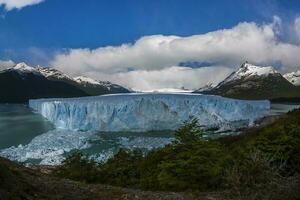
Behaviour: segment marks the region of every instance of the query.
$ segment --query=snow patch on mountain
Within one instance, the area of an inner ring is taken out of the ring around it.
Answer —
[[[21,75],[25,75],[29,73],[30,73],[41,76],[42,74],[35,68],[30,66],[23,62],[17,64],[13,67],[5,70],[4,71],[8,70],[10,71],[14,71],[20,74]]]
[[[48,79],[55,78],[55,79],[64,80],[71,80],[73,79],[69,76],[65,74],[60,71],[53,68],[49,68],[38,66],[37,69],[42,75]]]
[[[285,78],[290,82],[295,85],[298,86],[300,85],[300,70],[296,72],[292,72],[290,73],[284,74],[284,78]]]
[[[100,85],[104,86],[105,87],[110,91],[114,89],[123,89],[121,88],[125,89],[121,86],[116,84],[114,84],[108,81],[99,81]]]
[[[207,83],[206,85],[202,87],[195,91],[197,93],[199,93],[209,91],[216,87],[216,85],[212,83]]]
[[[78,83],[83,85],[90,84],[95,85],[99,85],[101,84],[97,81],[91,78],[84,76],[77,76],[79,77],[75,77],[74,80]]]
[[[120,92],[127,92],[131,91],[119,85],[111,83],[112,82],[106,81],[98,81],[88,77],[84,76],[80,76],[73,78],[54,68],[49,68],[40,66],[34,67],[32,67],[23,62],[15,65],[14,67],[2,70],[3,72],[8,71],[12,71],[17,73],[25,78],[28,74],[32,74],[44,77],[47,79],[57,81],[67,81],[76,83],[84,86],[91,85],[96,87],[99,86],[109,92],[109,91],[113,92],[113,93],[117,91]]]
[[[219,84],[219,86],[224,84],[230,82],[244,78],[248,78],[254,76],[267,76],[271,74],[275,74],[278,73],[272,66],[262,67],[263,66],[258,66],[245,62],[238,70],[234,72],[230,75],[223,81]]]

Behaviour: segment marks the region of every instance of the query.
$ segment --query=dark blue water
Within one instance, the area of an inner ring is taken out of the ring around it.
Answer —
[[[31,141],[34,137],[50,130],[54,128],[52,124],[43,118],[41,115],[33,113],[26,105],[14,104],[0,104],[0,149],[16,145],[22,144],[26,144]]]

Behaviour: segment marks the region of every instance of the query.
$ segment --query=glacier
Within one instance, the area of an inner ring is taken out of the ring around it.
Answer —
[[[114,154],[118,152],[120,148],[132,150],[138,148],[146,152],[150,151],[157,148],[161,148],[166,145],[171,143],[174,139],[173,137],[167,137],[155,136],[147,134],[130,134],[130,136],[125,133],[113,134],[101,133],[101,134],[94,131],[89,131],[85,132],[54,129],[38,136],[32,139],[32,141],[24,145],[12,146],[8,148],[0,150],[0,156],[5,157],[9,159],[28,164],[53,165],[58,165],[62,163],[68,155],[72,153],[73,150],[78,150],[97,162],[105,162],[110,158],[114,156]]]
[[[47,132],[41,135],[35,137],[29,144],[23,145],[14,146],[4,149],[0,150],[0,156],[13,160],[20,162],[26,162],[29,160],[35,160],[40,164],[53,165],[57,165],[61,163],[65,158],[63,155],[73,150],[77,149],[82,150],[90,147],[92,145],[88,142],[95,137],[96,137],[95,132],[87,132],[83,133],[79,131],[73,131],[56,129]]]
[[[229,129],[236,126],[252,126],[256,120],[266,115],[270,108],[270,104],[269,100],[255,101],[240,100],[211,95],[179,93],[132,93],[130,94],[121,94],[74,98],[35,99],[29,101],[29,105],[34,111],[39,113],[46,118],[56,126],[56,128],[77,131],[91,131],[116,132],[122,131],[141,132],[156,130],[175,130],[185,121],[192,117],[197,118],[202,126],[206,128]]]

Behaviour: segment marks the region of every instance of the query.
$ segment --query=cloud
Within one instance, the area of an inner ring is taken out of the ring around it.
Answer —
[[[11,60],[0,60],[0,71],[11,67],[15,66],[15,63]]]
[[[202,67],[197,69],[186,67],[173,66],[171,67],[159,70],[153,70],[149,71],[145,70],[140,70],[125,72],[109,74],[105,74],[96,72],[87,73],[86,75],[97,79],[104,80],[109,80],[122,85],[125,85],[134,90],[140,91],[144,91],[160,89],[182,88],[183,87],[187,89],[197,89],[201,86],[210,83],[216,84],[220,81],[224,79],[232,70],[232,69],[220,66],[210,67]]]
[[[246,60],[252,63],[266,65],[275,63],[281,65],[281,71],[289,71],[299,69],[300,65],[300,46],[296,44],[281,42],[278,36],[281,30],[281,19],[275,16],[273,22],[261,25],[250,22],[240,23],[232,28],[219,30],[203,34],[186,37],[174,36],[155,35],[142,37],[132,44],[125,44],[117,46],[100,47],[96,49],[70,49],[66,52],[57,54],[50,64],[55,67],[74,75],[90,74],[97,78],[107,78],[111,80],[115,80],[131,86],[134,82],[138,88],[142,82],[143,87],[149,86],[150,87],[183,86],[187,85],[191,88],[200,87],[202,83],[215,80],[215,74],[219,70],[213,71],[204,77],[200,75],[201,69],[192,69],[174,68],[178,63],[183,62],[195,61],[205,63],[212,63],[217,70],[219,65],[224,66],[220,69],[224,75],[228,68],[235,68]],[[206,81],[195,81],[194,77],[194,73]],[[193,77],[193,83],[188,83],[191,77]]]
[[[300,17],[298,18],[296,18],[294,22],[294,29],[297,36],[298,40],[300,40]]]
[[[24,7],[33,5],[38,4],[44,1],[45,0],[0,0],[0,5],[4,5],[4,6],[7,11],[10,11],[14,9],[22,9]]]

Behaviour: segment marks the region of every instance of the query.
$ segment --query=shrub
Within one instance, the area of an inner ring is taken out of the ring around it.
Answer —
[[[250,131],[239,136],[229,137],[216,140],[205,140],[201,137],[203,133],[196,119],[186,122],[175,133],[176,141],[160,149],[154,150],[145,155],[140,151],[121,150],[112,158],[105,163],[97,164],[80,154],[76,154],[68,158],[59,169],[57,175],[81,181],[102,183],[127,187],[132,187],[150,190],[183,191],[187,190],[202,191],[229,190],[229,198],[234,199],[300,199],[298,190],[299,186],[300,160],[300,109],[289,114],[284,118],[261,129]]]
[[[56,175],[60,177],[66,177],[73,180],[86,182],[89,183],[95,182],[98,178],[99,174],[99,170],[98,165],[95,161],[89,159],[81,153],[77,152],[75,152],[69,156],[55,172]]]
[[[298,189],[300,186],[300,180],[298,176],[288,177],[290,176],[282,176],[281,171],[285,164],[283,162],[279,165],[274,165],[273,159],[267,156],[259,150],[255,150],[245,159],[241,161],[243,162],[237,160],[232,167],[228,169],[226,176],[229,192],[228,197],[229,199],[258,200],[264,199],[265,200],[295,200],[300,198],[300,194]]]
[[[130,186],[131,187],[138,187],[140,178],[140,171],[139,166],[143,159],[143,154],[140,150],[128,151],[130,150],[121,149],[114,157],[110,159],[105,163],[99,165],[99,177],[97,181],[99,182],[108,184],[113,185],[126,187]]]

